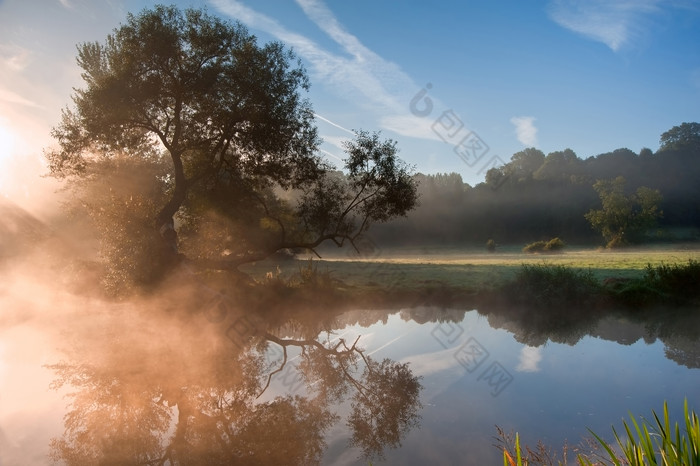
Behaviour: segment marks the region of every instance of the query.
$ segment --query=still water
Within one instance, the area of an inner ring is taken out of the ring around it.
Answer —
[[[648,417],[666,401],[677,416],[685,397],[696,411],[700,405],[700,347],[698,319],[664,312],[652,318],[611,316],[574,318],[509,311],[483,311],[422,307],[407,309],[267,313],[264,317],[215,306],[192,317],[157,303],[159,311],[135,312],[131,306],[102,306],[87,300],[66,307],[82,311],[58,312],[53,315],[18,314],[0,321],[0,464],[87,464],[112,461],[118,464],[418,464],[502,464],[502,454],[495,446],[496,427],[519,432],[524,443],[534,446],[539,439],[559,452],[562,444],[578,445],[590,428],[607,437],[629,412]],[[156,303],[142,303],[144,311]]]

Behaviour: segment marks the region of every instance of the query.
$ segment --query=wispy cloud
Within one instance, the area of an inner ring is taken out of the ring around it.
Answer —
[[[446,373],[447,376],[460,377],[462,373],[454,369],[459,367],[459,362],[454,356],[454,348],[447,349],[429,353],[424,353],[405,358],[398,362],[410,362],[413,373],[417,375],[426,376],[438,373]]]
[[[382,126],[402,135],[418,138],[444,142],[437,134],[432,127],[435,122],[435,118],[439,116],[437,112],[430,118],[419,117],[409,114],[402,114],[385,116],[380,118]]]
[[[510,121],[515,126],[516,136],[520,143],[528,147],[535,147],[538,145],[537,136],[537,129],[534,125],[535,118],[530,116],[525,116],[521,117],[513,117]]]
[[[362,62],[369,57],[378,57],[362,44],[357,37],[347,32],[344,27],[340,24],[332,13],[322,2],[315,0],[296,0],[296,2],[302,9],[309,19],[311,19],[321,30],[325,32],[348,52],[353,55],[357,61]]]
[[[9,90],[0,88],[0,100],[8,103],[21,105],[31,107],[41,108],[41,106],[35,102],[25,98],[18,94]]]
[[[551,19],[561,26],[582,35],[605,44],[614,51],[618,51],[622,47],[633,40],[642,31],[645,19],[648,15],[660,11],[661,0],[553,0],[548,7],[548,13]]]
[[[222,13],[239,20],[250,27],[264,31],[289,45],[308,62],[313,79],[335,89],[336,94],[362,107],[375,117],[381,128],[407,136],[440,140],[430,129],[430,121],[412,116],[409,112],[408,105],[412,97],[420,87],[396,64],[384,59],[361,43],[358,38],[346,30],[324,3],[317,0],[296,0],[306,16],[341,48],[342,53],[332,53],[305,36],[288,30],[276,20],[256,11],[236,0],[212,0],[212,4]]]
[[[536,372],[540,371],[539,364],[542,358],[541,351],[541,347],[535,347],[525,346],[520,350],[519,363],[515,370],[523,372]]]
[[[0,63],[2,67],[14,72],[21,72],[31,63],[32,55],[31,51],[20,46],[12,45],[0,44]]]

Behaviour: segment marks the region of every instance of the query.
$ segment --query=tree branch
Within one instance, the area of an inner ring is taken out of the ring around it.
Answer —
[[[277,373],[281,372],[284,368],[287,362],[287,353],[286,346],[282,346],[283,352],[283,360],[279,368],[269,374],[268,377],[267,382],[262,390],[259,395],[255,396],[257,400],[260,396],[262,396],[269,386],[271,382],[272,377]]]

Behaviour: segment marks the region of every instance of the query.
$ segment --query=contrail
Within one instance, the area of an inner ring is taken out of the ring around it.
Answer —
[[[344,162],[344,160],[343,159],[328,151],[321,149],[317,149],[321,152],[339,161]]]
[[[401,335],[383,345],[378,348],[367,354],[367,356],[370,356],[375,353],[388,346],[392,344],[404,336],[405,335]]]
[[[314,116],[333,126],[338,128],[351,134],[353,135],[357,134],[355,132],[344,127],[314,112]]]

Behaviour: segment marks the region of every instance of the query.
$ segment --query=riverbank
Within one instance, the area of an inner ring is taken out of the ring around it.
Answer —
[[[243,270],[274,295],[284,291],[287,298],[308,298],[310,302],[341,303],[371,307],[425,305],[464,306],[516,304],[520,306],[547,307],[563,306],[568,307],[645,307],[663,304],[675,305],[694,303],[700,279],[697,263],[700,259],[700,250],[696,244],[613,251],[590,249],[576,249],[557,254],[527,254],[508,249],[492,254],[479,251],[462,251],[452,248],[437,250],[404,250],[382,251],[371,257],[357,258],[330,254],[322,259],[270,260],[246,266]]]
[[[267,274],[289,280],[311,261],[319,272],[326,273],[346,286],[369,289],[393,287],[408,289],[437,284],[471,290],[483,290],[511,280],[523,265],[545,264],[590,270],[597,279],[602,281],[608,278],[639,278],[648,264],[654,266],[686,263],[689,259],[700,260],[700,244],[691,243],[680,245],[657,246],[646,248],[611,250],[590,248],[568,249],[558,254],[526,254],[516,247],[503,247],[493,254],[482,250],[455,248],[422,248],[383,250],[360,256],[353,253],[331,251],[320,259],[302,255],[298,260],[282,260],[275,258],[245,266],[241,269],[257,280],[264,279]]]

